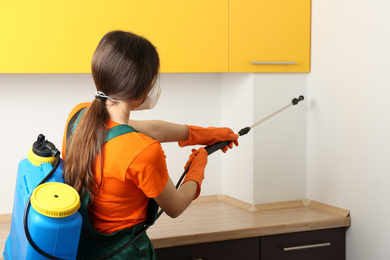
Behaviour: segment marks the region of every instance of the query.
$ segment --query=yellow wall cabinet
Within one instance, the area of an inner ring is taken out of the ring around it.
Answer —
[[[311,14],[311,0],[229,0],[229,72],[310,72],[310,36]]]
[[[0,73],[89,73],[92,55],[101,37],[109,31],[119,29],[133,32],[147,38],[157,47],[161,62],[161,72],[169,73],[202,72],[308,72],[310,68],[310,0],[144,0],[70,0],[66,1],[22,0],[12,1],[0,0]]]
[[[228,0],[198,0],[194,1],[172,0],[69,0],[65,1],[23,0],[12,1],[0,0],[0,73],[89,73],[91,57],[99,41],[104,34],[112,30],[123,30],[130,31],[148,38],[157,48],[160,55],[161,65],[161,72],[228,72]]]

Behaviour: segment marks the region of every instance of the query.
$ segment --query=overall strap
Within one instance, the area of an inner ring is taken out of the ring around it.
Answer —
[[[69,121],[68,126],[67,124],[67,128],[66,141],[67,141],[74,131],[75,128],[80,120],[83,113],[85,112],[86,108],[83,108],[75,113]]]
[[[132,127],[128,125],[123,124],[112,127],[108,131],[107,129],[106,138],[105,142],[107,142],[112,139],[118,136],[128,133],[135,132],[139,132]]]

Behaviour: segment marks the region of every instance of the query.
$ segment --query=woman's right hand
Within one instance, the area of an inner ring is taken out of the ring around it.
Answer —
[[[207,163],[207,155],[208,157],[207,151],[203,148],[199,148],[198,150],[192,149],[192,153],[189,157],[189,159],[186,164],[184,168],[185,169],[187,169],[190,163],[192,168],[192,164],[198,165],[195,167],[202,167],[202,165],[204,169]],[[197,158],[195,163],[192,162]],[[200,155],[200,157],[197,156]]]
[[[203,148],[197,149],[199,150],[194,150],[190,156],[189,160],[187,161],[186,168],[190,165],[190,167],[180,188],[177,191],[170,177],[166,186],[160,195],[154,198],[161,208],[170,216],[174,218],[178,216],[190,205],[191,201],[195,199],[199,196],[202,182],[204,178],[204,170],[207,163],[207,151]]]
[[[201,185],[204,178],[204,170],[207,164],[207,158],[208,154],[206,150],[204,148],[200,148],[197,150],[193,149],[188,161],[187,162],[185,166],[186,170],[189,166],[189,169],[183,181],[183,184],[188,181],[194,181],[198,184],[198,188],[194,198],[195,199],[199,196],[201,189]]]

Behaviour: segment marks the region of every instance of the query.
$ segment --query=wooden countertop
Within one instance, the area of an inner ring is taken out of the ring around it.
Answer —
[[[6,240],[10,232],[11,222],[12,216],[11,214],[8,214],[4,215],[0,215],[0,260],[3,260],[3,254]]]
[[[193,202],[190,206],[182,215],[173,220],[164,213],[148,231],[148,234],[153,244],[156,249],[177,246],[237,239],[263,236],[286,233],[324,229],[340,227],[349,227],[351,223],[349,211],[342,209],[311,201],[295,201],[278,203],[274,203],[252,206],[244,206],[240,203],[231,199],[224,200],[212,199],[207,201]]]
[[[207,198],[200,198],[192,203],[186,211],[176,219],[172,219],[164,214],[158,219],[154,226],[148,229],[148,234],[156,249],[160,248],[228,240],[262,236],[286,233],[324,229],[340,227],[349,227],[351,223],[349,211],[312,201],[294,201],[256,205],[249,205],[227,197],[210,196]],[[11,214],[6,215],[0,215],[0,259],[2,259],[5,241],[9,233],[11,222]]]

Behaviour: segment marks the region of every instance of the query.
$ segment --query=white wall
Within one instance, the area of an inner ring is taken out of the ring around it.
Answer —
[[[313,0],[312,19],[312,70],[308,78],[308,185],[308,198],[351,210],[352,225],[347,234],[347,260],[361,260],[372,259],[381,260],[390,259],[389,241],[390,227],[390,208],[388,204],[390,176],[390,119],[390,21],[389,17],[390,1],[386,0],[363,1],[349,0],[329,0],[325,1]]]
[[[252,204],[305,199],[306,197],[306,107],[305,101],[287,109],[254,128],[245,136],[239,139],[239,149],[234,149],[222,157],[222,193]],[[249,126],[275,112],[289,104],[293,98],[306,94],[307,82],[307,74],[260,74],[244,73],[242,74],[222,74],[221,94],[222,98],[222,120],[226,125],[230,126],[237,132],[244,127]]]
[[[239,146],[224,154],[222,158],[222,193],[229,196],[246,202],[252,204],[254,203],[254,187],[253,183],[254,177],[253,164],[254,166],[253,155],[253,134],[250,133],[239,139]],[[253,120],[254,109],[253,105],[254,101],[253,96],[253,74],[223,74],[221,80],[221,95],[222,117],[222,121],[225,125],[230,127],[237,133],[241,129],[252,124]]]
[[[289,107],[273,117],[253,129],[254,147],[254,204],[283,201],[306,199],[306,131],[307,127],[306,112],[306,99],[296,105]],[[307,78],[307,73],[298,73],[294,74],[254,74],[254,121],[257,121],[284,107],[290,103],[293,98],[298,98],[301,94],[306,98]]]
[[[252,204],[305,199],[306,195],[306,108],[305,101],[296,106],[290,107],[261,124],[239,139],[239,147],[230,151],[222,157],[222,193],[246,202]],[[263,74],[242,73],[238,74],[223,74],[221,84],[222,123],[231,127],[236,132],[245,127],[249,126],[291,103],[292,99],[306,94],[307,82],[307,74],[300,73],[294,74]]]

